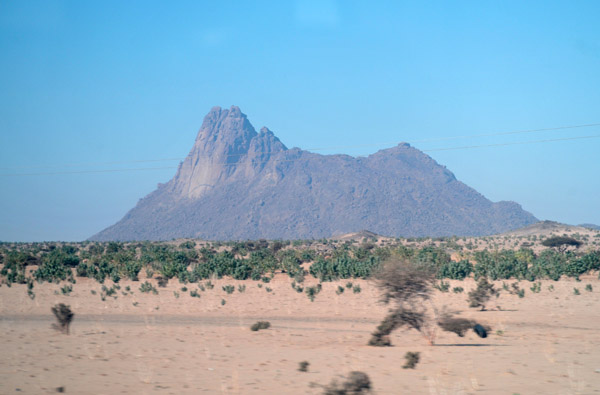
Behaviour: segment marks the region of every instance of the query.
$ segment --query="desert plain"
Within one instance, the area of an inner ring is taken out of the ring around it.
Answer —
[[[176,279],[157,289],[159,294],[139,292],[141,281],[121,280],[117,294],[101,299],[101,285],[91,279],[79,278],[68,296],[59,292],[59,285],[50,283],[36,285],[36,298],[29,298],[24,284],[0,287],[0,338],[2,342],[0,361],[0,393],[40,394],[61,392],[79,394],[157,393],[262,394],[323,394],[324,386],[352,371],[362,371],[371,378],[373,392],[379,394],[600,394],[600,284],[597,274],[583,275],[579,281],[568,278],[557,281],[543,280],[538,294],[530,291],[531,282],[521,280],[520,285],[526,292],[524,298],[504,291],[482,311],[468,307],[466,293],[475,287],[475,280],[449,280],[451,287],[464,287],[464,293],[435,291],[432,302],[460,312],[459,316],[483,322],[493,328],[486,339],[479,338],[471,330],[463,337],[440,331],[431,347],[416,330],[396,330],[391,336],[393,347],[375,347],[367,345],[371,333],[386,314],[388,307],[379,302],[380,291],[372,281],[355,279],[325,283],[313,302],[290,286],[291,280],[286,274],[277,274],[267,285],[258,281],[213,280],[214,289],[198,290],[198,284],[180,284]],[[75,314],[69,336],[50,327],[55,321],[50,308],[58,303],[67,303]],[[407,351],[420,352],[420,360],[415,369],[402,369]],[[271,328],[252,332],[249,327],[257,321],[270,321]],[[348,282],[361,286],[358,294],[346,287]],[[301,361],[308,361],[308,372],[297,370]],[[237,289],[230,295],[222,289],[227,284]],[[316,278],[306,278],[306,285],[317,284]],[[502,281],[495,281],[496,288],[502,289]],[[344,293],[335,292],[339,286],[346,288]],[[194,289],[201,297],[190,297]]]

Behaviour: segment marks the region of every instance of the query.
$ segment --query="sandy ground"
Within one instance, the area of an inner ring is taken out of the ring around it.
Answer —
[[[493,326],[493,333],[484,340],[470,332],[463,339],[449,333],[439,333],[435,346],[429,346],[416,331],[397,331],[392,334],[393,347],[380,348],[367,346],[370,334],[388,310],[378,302],[378,293],[373,284],[363,281],[351,281],[362,286],[362,292],[335,294],[336,287],[347,282],[326,283],[314,302],[290,288],[290,279],[281,274],[260,289],[254,281],[217,280],[213,290],[199,291],[200,298],[191,297],[188,290],[197,289],[197,284],[187,284],[188,292],[181,291],[183,285],[174,280],[156,296],[139,292],[140,282],[122,282],[116,297],[100,298],[100,284],[80,278],[70,295],[55,294],[61,287],[55,284],[35,285],[35,300],[28,298],[25,285],[0,288],[0,393],[56,393],[58,387],[75,394],[159,393],[287,394],[322,393],[322,388],[315,384],[325,384],[353,370],[368,373],[376,394],[600,394],[600,283],[595,276],[576,281],[542,282],[541,293],[531,293],[529,282],[520,282],[526,293],[524,298],[504,293],[489,306],[503,309],[479,312],[467,307],[466,292],[474,287],[474,281],[452,281],[451,285],[466,288],[462,294],[436,292],[434,302],[462,312],[461,316],[477,319]],[[68,336],[50,328],[54,320],[49,308],[57,303],[69,304],[76,315]],[[402,368],[406,351],[421,352],[421,361],[414,370]],[[258,320],[271,321],[271,329],[253,332],[248,327]],[[227,284],[246,284],[246,290],[228,295],[221,287]],[[308,373],[296,370],[300,361],[310,362]],[[134,293],[121,294],[128,284]],[[592,292],[584,290],[587,283],[594,287]],[[580,289],[581,295],[574,295],[573,287]]]

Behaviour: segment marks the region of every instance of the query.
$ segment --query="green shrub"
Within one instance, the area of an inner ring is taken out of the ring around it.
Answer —
[[[224,290],[227,294],[231,294],[235,291],[235,287],[232,285],[224,285],[226,286],[222,286],[223,292]]]
[[[147,281],[141,285],[139,289],[142,293],[146,293],[151,292],[156,295],[157,293],[158,295],[158,290],[151,284]]]
[[[591,284],[587,284],[585,287],[585,290],[589,292],[592,292],[593,290],[593,288]]]
[[[464,288],[459,286],[460,287],[453,287],[452,291],[454,292],[452,293],[462,293],[464,290]]]
[[[536,282],[538,283],[534,283],[530,288],[533,293],[539,293],[541,290],[541,282]]]
[[[339,295],[343,293],[345,289],[344,287],[340,286],[339,285],[336,291],[336,294]]]
[[[573,288],[573,291],[574,295],[580,295],[580,292],[578,288]]]
[[[473,267],[472,263],[467,260],[462,260],[458,262],[451,261],[447,262],[440,265],[437,272],[437,277],[440,279],[448,278],[449,279],[459,280],[463,280],[470,275],[473,271]]]
[[[354,285],[353,289],[353,293],[355,293],[356,294],[361,292],[361,288],[359,284],[355,285]]]
[[[449,291],[450,285],[448,282],[444,282],[443,280],[438,284],[434,284],[434,288],[437,289],[442,292],[445,293]]]
[[[322,289],[317,286],[313,286],[309,287],[305,287],[305,292],[309,299],[310,299],[312,303],[317,295],[320,291]]]

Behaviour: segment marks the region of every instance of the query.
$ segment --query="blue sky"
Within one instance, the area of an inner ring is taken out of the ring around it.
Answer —
[[[600,126],[518,134],[443,140],[451,137],[600,123],[600,3],[595,1],[498,1],[434,2],[301,0],[295,1],[26,1],[0,0],[0,225],[0,241],[82,240],[119,220],[139,199],[173,176],[175,168],[118,172],[26,175],[22,174],[176,166],[178,161],[123,163],[114,162],[185,157],[191,147],[203,118],[212,106],[238,105],[257,129],[267,125],[289,147],[331,147],[317,152],[367,155],[405,140],[422,150],[600,135]],[[426,152],[455,173],[456,177],[492,200],[514,200],[538,217],[574,224],[586,222],[600,224],[600,137],[584,139],[442,151]]]

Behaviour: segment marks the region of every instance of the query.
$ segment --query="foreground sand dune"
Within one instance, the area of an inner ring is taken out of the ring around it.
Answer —
[[[415,331],[397,331],[391,336],[394,347],[380,348],[366,345],[372,331],[386,313],[386,307],[379,304],[377,289],[367,281],[351,281],[363,288],[360,293],[345,292],[338,296],[334,290],[347,282],[326,283],[314,302],[291,288],[289,278],[279,274],[272,282],[259,288],[256,281],[217,280],[213,290],[199,291],[200,298],[190,297],[189,290],[198,289],[196,284],[188,284],[186,293],[177,281],[172,281],[156,295],[140,293],[140,282],[121,282],[117,298],[100,299],[100,284],[86,279],[78,279],[70,296],[54,294],[60,287],[55,284],[35,285],[35,300],[30,300],[23,285],[0,288],[0,330],[3,350],[0,359],[0,393],[55,393],[60,386],[68,393],[88,394],[143,393],[207,393],[242,394],[321,393],[320,386],[355,369],[369,374],[377,394],[514,394],[600,394],[600,282],[592,276],[581,280],[543,281],[541,293],[531,293],[528,281],[520,284],[527,291],[524,298],[504,293],[490,305],[503,309],[480,312],[467,308],[466,292],[475,286],[472,280],[450,282],[466,289],[462,294],[436,292],[435,302],[463,312],[462,316],[484,321],[493,327],[492,335],[482,340],[470,332],[463,339],[448,333],[440,333],[433,348]],[[53,318],[49,307],[60,302],[70,304],[76,315],[69,337],[51,329]],[[421,361],[415,370],[402,369],[406,351],[421,352]],[[272,328],[254,333],[248,327],[258,320],[271,321]],[[245,284],[246,290],[228,295],[221,286]],[[309,361],[309,371],[304,373],[297,370],[300,361]],[[593,292],[585,291],[585,284],[593,284]],[[134,293],[121,294],[128,285]],[[574,296],[574,286],[582,292]]]

